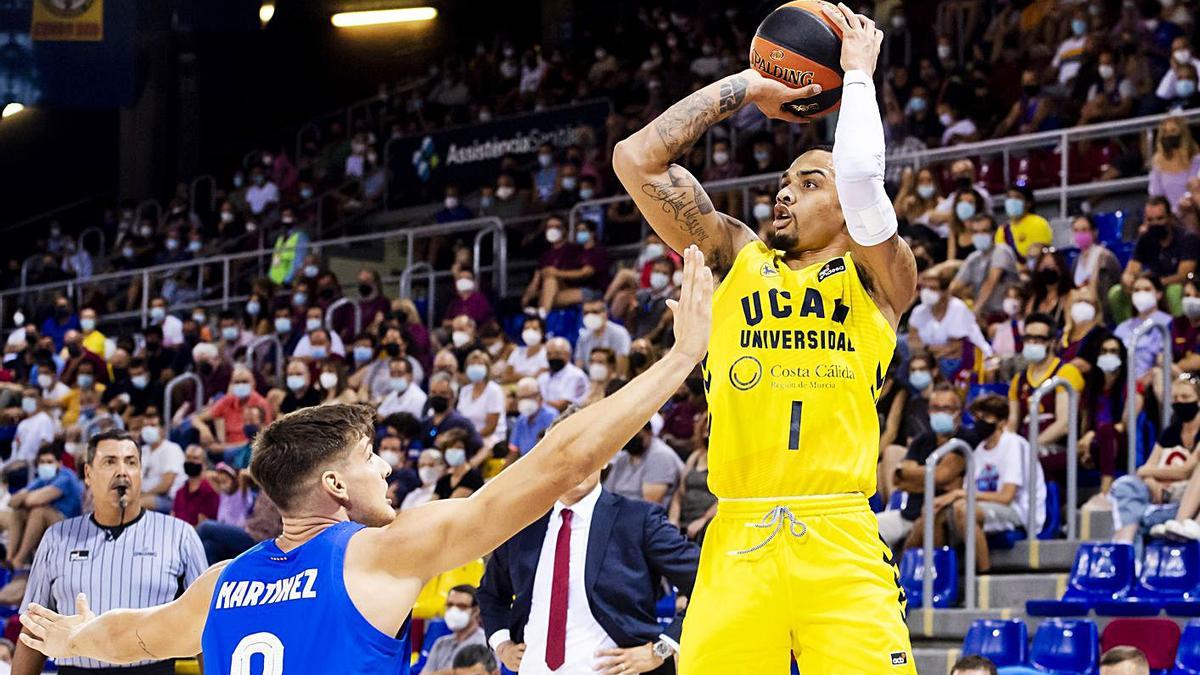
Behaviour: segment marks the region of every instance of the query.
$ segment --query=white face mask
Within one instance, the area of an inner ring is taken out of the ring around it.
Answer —
[[[1105,373],[1112,373],[1118,370],[1121,365],[1121,360],[1120,355],[1109,353],[1099,355],[1096,362],[1097,366]]]
[[[1089,323],[1096,317],[1096,309],[1090,302],[1075,302],[1071,307],[1071,317],[1073,322],[1077,324],[1084,324]]]
[[[470,624],[471,616],[470,612],[457,607],[451,607],[446,609],[444,619],[447,627],[453,631],[458,631],[464,629]]]
[[[39,375],[37,379],[39,387],[44,390],[48,390],[52,386],[54,381],[51,375]]]
[[[1172,54],[1175,61],[1180,64],[1185,64],[1190,62],[1191,58],[1191,54],[1190,49],[1184,48],[1173,50]]]
[[[593,381],[597,382],[606,380],[609,374],[609,370],[607,364],[597,363],[592,363],[589,367],[589,378]]]
[[[83,318],[79,320],[82,331],[87,332],[92,332],[95,328],[95,319],[89,318]]]
[[[1046,346],[1042,344],[1025,344],[1022,351],[1022,355],[1027,362],[1034,363],[1039,363],[1046,358],[1047,350]]]
[[[473,383],[478,383],[483,381],[487,376],[488,370],[487,365],[476,363],[467,366],[466,373],[468,380]]]
[[[146,426],[142,428],[140,433],[142,441],[147,444],[152,446],[157,444],[160,439],[160,431],[158,427],[154,426]]]
[[[922,288],[919,293],[921,304],[928,306],[931,306],[937,303],[941,298],[941,291],[927,288]]]
[[[653,272],[650,277],[650,286],[655,290],[661,290],[666,287],[670,280],[669,275],[661,272]]]
[[[456,290],[461,293],[467,294],[473,292],[475,289],[475,282],[471,279],[463,277],[456,280]]]
[[[542,340],[542,333],[535,329],[524,329],[521,334],[523,342],[528,346],[536,346],[540,344]]]
[[[536,399],[528,398],[518,399],[517,406],[518,411],[521,416],[528,417],[532,415],[540,409],[540,406]]]
[[[562,240],[563,236],[561,228],[550,228],[546,230],[545,235],[547,242],[554,244]]]
[[[501,200],[506,200],[512,197],[515,192],[515,188],[512,186],[498,186],[495,191],[495,196]]]
[[[952,49],[950,45],[940,44],[937,47],[937,54],[940,60],[946,60],[950,58],[952,54]]]
[[[681,287],[684,278],[682,270],[678,270],[673,273],[672,278],[673,284],[677,287]]]
[[[593,331],[599,330],[604,324],[604,319],[600,314],[590,313],[583,316],[583,324],[588,330]]]
[[[757,203],[753,208],[753,215],[756,220],[763,221],[770,219],[773,212],[772,208],[769,204],[763,203]]]
[[[987,233],[977,233],[972,235],[972,243],[976,249],[982,252],[987,252],[992,248],[994,241],[994,235]]]
[[[330,372],[322,372],[319,377],[319,381],[322,387],[327,390],[331,390],[335,388],[338,382],[338,377],[336,373]]]
[[[439,468],[435,467],[423,467],[418,469],[418,473],[422,482],[422,485],[432,485],[440,478],[441,472]]]
[[[397,393],[402,393],[408,388],[408,377],[399,376],[397,377],[390,377],[389,382],[391,389]]]
[[[305,324],[307,332],[311,332],[316,330],[321,327],[322,323],[320,318],[307,318]]]
[[[444,200],[444,205],[446,209],[453,209],[457,208],[459,204],[459,200],[457,197],[447,196]]]
[[[384,450],[379,453],[380,457],[391,467],[395,467],[399,465],[401,461],[401,455],[398,451],[392,450]]]
[[[1114,77],[1115,73],[1115,67],[1109,64],[1100,64],[1098,67],[1098,73],[1101,78],[1106,80]]]
[[[643,251],[643,260],[654,260],[663,256],[664,252],[662,244],[652,243],[647,245],[646,245]]]
[[[727,163],[729,159],[729,153],[721,151],[717,151],[712,154],[713,163],[719,166]]]
[[[1139,291],[1132,294],[1132,303],[1139,313],[1147,312],[1153,309],[1157,306],[1157,296],[1155,292],[1151,291]]]
[[[466,460],[466,452],[464,448],[450,448],[446,450],[445,459],[448,465],[452,467],[457,467],[463,465]]]
[[[246,399],[251,395],[252,389],[252,385],[248,383],[237,383],[232,386],[232,391],[233,395],[240,399]]]
[[[465,331],[459,331],[457,330],[452,332],[452,341],[455,347],[461,348],[470,343],[471,339],[470,334]]]
[[[1010,297],[1004,299],[1002,302],[1002,308],[1008,316],[1013,317],[1019,313],[1021,306],[1019,299]]]

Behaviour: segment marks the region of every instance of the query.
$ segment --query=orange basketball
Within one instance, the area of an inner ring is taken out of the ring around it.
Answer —
[[[799,99],[784,105],[788,111],[802,117],[813,119],[829,114],[840,106],[843,71],[840,65],[841,41],[841,27],[826,16],[824,10],[828,8],[838,11],[835,5],[821,0],[793,0],[774,10],[761,22],[751,43],[750,66],[765,76],[796,88],[818,83],[822,88],[822,92],[813,98]]]

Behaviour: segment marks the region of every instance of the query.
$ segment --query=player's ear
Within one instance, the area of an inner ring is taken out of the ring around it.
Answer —
[[[342,504],[348,504],[349,498],[346,482],[338,472],[330,470],[321,474],[321,487],[325,491],[336,501]]]

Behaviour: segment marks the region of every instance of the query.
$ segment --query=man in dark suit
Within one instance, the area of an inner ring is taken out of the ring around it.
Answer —
[[[683,619],[679,617],[663,631],[656,621],[656,604],[664,577],[685,597],[692,593],[700,550],[669,522],[660,507],[641,501],[628,499],[601,489],[598,472],[561,497],[550,512],[495,550],[490,560],[478,592],[482,620],[490,644],[507,668],[522,675],[558,675],[582,673],[673,673]]]

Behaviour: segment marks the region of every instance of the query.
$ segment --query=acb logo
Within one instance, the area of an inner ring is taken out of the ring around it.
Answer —
[[[741,391],[746,391],[756,386],[762,377],[762,364],[753,356],[741,356],[731,366],[729,372],[729,379],[734,388]]]

